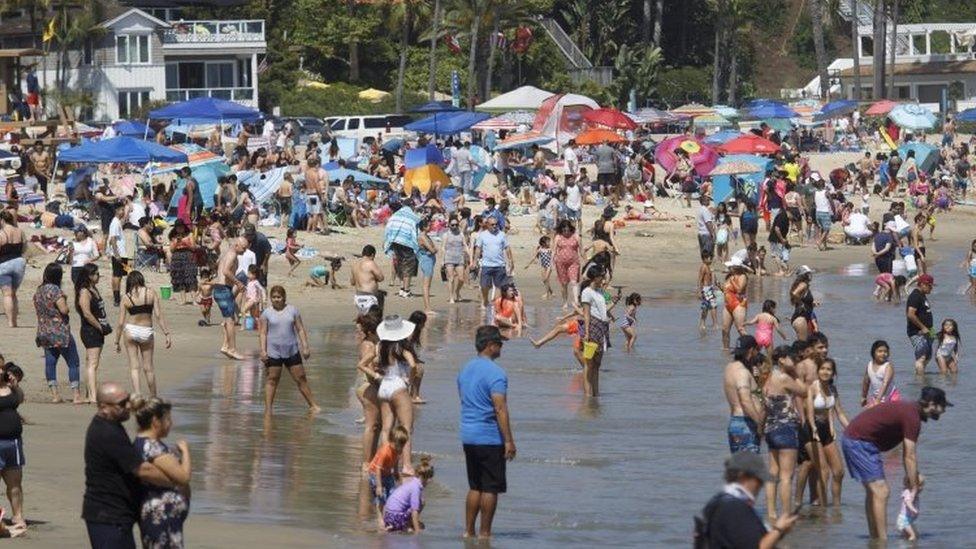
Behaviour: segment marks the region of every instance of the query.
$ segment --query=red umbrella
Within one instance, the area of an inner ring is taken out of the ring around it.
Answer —
[[[582,118],[589,123],[616,129],[631,130],[636,129],[637,125],[632,119],[622,112],[613,108],[601,108],[586,111],[582,113]]]
[[[893,108],[900,103],[886,99],[878,101],[871,105],[865,113],[865,115],[872,116],[877,116],[889,113]]]
[[[610,130],[598,129],[589,129],[579,134],[575,139],[576,143],[582,145],[593,145],[605,142],[610,143],[625,142],[626,138]]]
[[[673,171],[678,161],[674,151],[678,148],[682,148],[687,152],[696,172],[702,176],[708,175],[715,167],[719,158],[718,153],[711,147],[698,139],[683,135],[679,135],[664,140],[656,146],[654,154],[656,162],[669,172]]]
[[[780,146],[773,142],[760,136],[750,133],[734,139],[723,144],[718,147],[719,151],[730,154],[774,154],[780,150]]]

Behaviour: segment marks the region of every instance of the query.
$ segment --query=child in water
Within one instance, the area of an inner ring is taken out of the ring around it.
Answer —
[[[641,294],[635,293],[630,293],[625,300],[625,312],[623,318],[620,320],[619,325],[626,338],[625,347],[625,351],[632,351],[636,338],[636,332],[634,327],[636,324],[636,313],[642,302]]]
[[[909,479],[906,475],[904,482],[904,489],[902,493],[902,505],[896,523],[897,530],[908,540],[913,541],[917,540],[918,532],[914,525],[919,513],[919,496],[924,486],[925,478],[922,474],[918,474],[918,486],[917,490],[911,489]]]
[[[756,325],[754,338],[761,348],[771,349],[773,345],[773,333],[774,329],[784,341],[788,339],[786,335],[780,327],[778,319],[775,314],[776,308],[776,302],[772,300],[765,300],[762,308],[762,312],[758,314],[751,320],[746,323],[746,325]]]
[[[284,254],[291,268],[289,269],[288,276],[292,277],[294,270],[301,264],[301,260],[294,254],[303,247],[297,241],[296,236],[296,232],[294,228],[290,228],[287,230]]]
[[[957,322],[953,319],[945,319],[942,324],[942,328],[937,335],[937,339],[938,345],[936,353],[936,360],[941,374],[957,373],[958,356],[960,343],[960,337]]]
[[[891,273],[880,273],[875,280],[876,286],[873,295],[877,301],[891,301],[900,302],[902,294],[907,283],[906,277],[902,275],[895,276]]]
[[[409,439],[409,434],[405,427],[399,425],[390,431],[387,442],[376,452],[368,467],[368,483],[373,496],[373,501],[377,511],[377,517],[380,528],[384,528],[384,507],[395,487],[399,471],[397,466],[402,451]]]
[[[554,327],[544,336],[538,340],[532,340],[533,346],[538,349],[557,337],[562,334],[566,334],[573,337],[573,342],[572,347],[574,356],[582,369],[583,362],[580,338],[579,337],[579,326],[582,316],[578,310],[574,310],[556,320]]]
[[[202,267],[200,270],[200,280],[198,284],[198,288],[199,296],[198,300],[203,318],[198,323],[199,326],[209,326],[211,323],[211,311],[213,303],[213,299],[212,295],[214,283],[214,274],[209,267]]]
[[[890,351],[887,342],[883,340],[877,340],[871,345],[871,360],[866,367],[865,373],[862,382],[862,394],[861,403],[862,407],[870,407],[883,402],[892,402],[900,400],[900,394],[893,384],[894,369],[888,360]]]
[[[550,281],[552,270],[553,251],[550,244],[550,236],[542,236],[539,240],[538,245],[531,261],[524,267],[527,269],[538,260],[541,270],[541,278],[546,291],[541,299],[548,300],[553,296],[553,292]]]
[[[249,315],[255,319],[255,324],[260,316],[267,298],[267,292],[258,279],[259,273],[259,269],[257,265],[249,265],[247,272],[247,277],[248,281],[245,288],[245,299],[242,309],[243,315]]]
[[[701,314],[699,326],[700,331],[705,331],[705,321],[707,316],[711,313],[711,327],[714,328],[717,323],[717,300],[715,291],[714,276],[711,267],[713,256],[710,251],[703,251],[701,255],[702,263],[699,269],[698,281],[698,285],[701,301]]]
[[[415,471],[415,476],[408,477],[397,487],[393,491],[387,499],[383,517],[385,528],[388,532],[412,532],[417,534],[424,529],[424,525],[419,518],[424,506],[423,490],[434,475],[434,469],[432,465],[430,456],[422,456],[419,465]]]

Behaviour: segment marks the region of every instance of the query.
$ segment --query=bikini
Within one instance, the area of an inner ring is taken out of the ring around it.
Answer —
[[[133,342],[140,344],[149,342],[153,339],[154,331],[151,326],[143,326],[127,323],[124,328],[125,332]],[[126,295],[133,304],[125,308],[130,316],[145,314],[151,315],[153,313],[154,303],[145,303],[136,305],[130,293]]]

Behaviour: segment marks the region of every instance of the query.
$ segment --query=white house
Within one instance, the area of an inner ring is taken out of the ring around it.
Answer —
[[[151,100],[178,101],[201,96],[211,96],[235,101],[254,107],[258,105],[258,77],[259,57],[266,52],[265,25],[263,20],[165,20],[166,16],[177,15],[170,10],[130,7],[116,7],[111,18],[100,23],[104,33],[85,44],[81,49],[69,52],[66,76],[68,88],[90,90],[95,100],[95,107],[82,115],[82,119],[105,121],[126,118],[143,104]],[[50,53],[46,60],[39,58],[23,60],[36,63],[38,80],[45,89],[54,88],[56,80],[56,56]]]

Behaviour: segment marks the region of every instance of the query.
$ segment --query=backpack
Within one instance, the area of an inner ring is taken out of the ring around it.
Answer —
[[[709,538],[709,523],[716,509],[721,502],[731,499],[735,499],[734,496],[721,492],[712,497],[704,507],[701,512],[693,517],[693,549],[709,549],[710,545]]]

